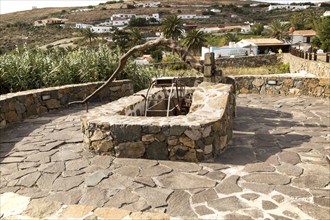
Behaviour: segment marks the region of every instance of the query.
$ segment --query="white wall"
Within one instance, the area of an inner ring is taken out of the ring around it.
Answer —
[[[95,26],[97,27],[92,27],[91,30],[95,33],[106,33],[111,32],[112,28],[111,30],[111,27],[101,27]]]

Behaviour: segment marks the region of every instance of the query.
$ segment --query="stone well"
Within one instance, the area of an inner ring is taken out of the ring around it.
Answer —
[[[221,84],[211,86],[186,88],[186,93],[192,93],[192,104],[187,115],[183,115],[164,117],[148,117],[142,116],[144,111],[145,104],[145,100],[142,95],[146,94],[146,89],[131,96],[125,97],[92,110],[81,118],[84,141],[84,146],[88,149],[98,154],[109,154],[117,157],[140,158],[144,158],[160,160],[166,160],[201,161],[210,160],[222,152],[231,138],[232,134],[232,126],[233,116],[235,112],[235,97],[231,91],[231,85]],[[151,92],[152,96],[161,98],[161,88],[154,88]]]

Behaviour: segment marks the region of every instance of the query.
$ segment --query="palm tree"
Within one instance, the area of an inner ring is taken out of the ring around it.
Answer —
[[[174,40],[178,40],[178,38],[182,36],[183,28],[183,23],[182,19],[177,17],[176,15],[174,15],[167,17],[162,23],[161,30],[166,38],[169,38]]]
[[[231,42],[236,42],[240,40],[237,35],[236,33],[228,33],[224,35],[223,34],[224,40],[224,44],[227,45]]]
[[[290,24],[288,23],[284,23],[280,21],[282,20],[276,19],[270,23],[266,32],[268,36],[273,37],[277,39],[282,40],[286,39],[288,37],[289,33]]]
[[[96,33],[95,33],[89,28],[85,29],[83,29],[82,32],[82,34],[85,40],[89,40],[90,45],[92,44],[92,40],[96,38],[97,37]]]
[[[188,31],[185,38],[183,39],[182,44],[183,46],[187,47],[187,50],[190,51],[190,50],[193,51],[194,54],[199,51],[202,46],[206,46],[205,45],[207,42],[206,37],[208,36],[203,31],[195,29]]]

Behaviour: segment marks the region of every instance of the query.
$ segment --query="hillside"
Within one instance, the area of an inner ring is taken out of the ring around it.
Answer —
[[[86,21],[97,21],[101,20],[108,19],[111,14],[118,13],[135,13],[140,14],[153,13],[159,11],[163,11],[166,13],[176,13],[178,9],[186,13],[195,13],[202,9],[198,6],[213,6],[231,4],[248,4],[252,1],[228,0],[205,0],[189,1],[189,5],[186,0],[177,0],[179,1],[167,0],[161,1],[163,8],[148,8],[126,9],[128,4],[133,4],[133,2],[146,2],[142,0],[136,0],[134,1],[125,1],[125,3],[107,4],[98,5],[93,8],[94,10],[85,12],[71,13],[72,10],[83,7],[47,8],[43,8],[11,13],[1,15],[0,25],[5,25],[9,23],[23,22],[30,23],[36,20],[45,18],[50,17],[59,17],[61,16],[68,19],[73,22]],[[195,5],[196,7],[192,7]]]
[[[251,1],[229,0],[201,0],[189,1],[189,6],[187,0],[163,0],[160,8],[126,8],[133,5],[133,1],[124,1],[123,3],[101,4],[95,6],[56,8],[48,8],[36,9],[6,14],[1,15],[0,24],[0,54],[16,47],[14,46],[24,44],[42,46],[61,39],[75,37],[77,36],[77,30],[71,28],[77,23],[82,23],[97,24],[109,20],[112,14],[122,13],[147,14],[159,13],[161,17],[173,14],[202,14],[208,13],[210,9],[216,8],[221,10],[221,13],[214,14],[210,19],[189,20],[185,20],[185,23],[193,23],[201,26],[234,25],[242,24],[247,21],[253,21],[265,24],[269,23],[272,19],[280,19],[284,21],[289,21],[292,11],[278,10],[268,11],[267,4],[263,4],[257,7],[250,7]],[[64,29],[54,27],[40,28],[32,27],[32,22],[37,20],[53,17],[69,19]],[[329,9],[323,8],[313,8],[313,13],[320,14]],[[73,10],[87,7],[90,11],[73,12]],[[143,0],[134,0],[135,3],[142,2],[146,2]]]

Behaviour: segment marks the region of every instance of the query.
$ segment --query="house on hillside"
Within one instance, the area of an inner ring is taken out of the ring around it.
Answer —
[[[112,20],[121,19],[128,19],[135,18],[136,16],[136,14],[113,14],[110,19]]]
[[[316,32],[313,30],[296,30],[292,33],[291,38],[291,40],[292,44],[301,43],[311,43],[311,38],[315,36],[316,36]]]
[[[85,12],[93,10],[94,9],[85,8],[82,8],[74,10],[71,11],[72,13]]]
[[[309,5],[285,5],[279,4],[281,5],[271,5],[268,7],[268,11],[274,10],[277,9],[284,9],[293,11],[302,10],[306,9],[310,7]]]
[[[240,41],[236,43],[234,42],[230,42],[228,46],[218,47],[212,47],[208,48],[202,47],[202,53],[201,60],[205,59],[204,58],[205,53],[212,52],[214,52],[216,58],[223,57],[228,57],[247,56],[263,54],[267,54],[270,52],[277,53],[280,48],[283,52],[289,52],[290,45],[283,42],[274,38],[264,38],[262,39],[245,39]]]
[[[194,19],[196,15],[197,14],[180,14],[182,15],[178,15],[177,17],[183,19]]]
[[[200,31],[203,31],[205,33],[216,33],[220,31],[222,29],[219,27],[204,27],[206,28],[201,28]]]
[[[125,26],[129,24],[130,19],[122,19],[120,20],[113,20],[112,22],[112,26]]]
[[[250,25],[237,25],[233,26],[227,26],[220,28],[221,33],[222,32],[227,32],[225,33],[232,32],[239,32],[243,34],[245,34],[249,33],[251,29]]]
[[[157,8],[161,6],[161,3],[159,2],[141,2],[139,3],[134,4],[134,7],[151,8]]]
[[[243,48],[237,47],[235,47],[234,42],[231,42],[229,46],[217,47],[212,46],[208,48],[204,47],[202,47],[202,51],[200,59],[203,60],[204,60],[206,52],[207,53],[212,52],[215,54],[215,58],[228,57],[246,56],[247,51],[248,50]]]
[[[65,22],[69,20],[68,19],[52,18],[48,18],[46,19],[38,20],[33,22],[33,26],[35,27],[39,27],[51,25],[64,27],[65,26]]]
[[[110,33],[112,31],[112,27],[100,26],[94,26],[91,28],[92,32],[97,33]]]
[[[89,27],[89,29],[93,27],[93,25],[89,24],[80,23],[76,23],[75,28],[82,29],[88,29]]]
[[[157,21],[161,20],[160,19],[160,17],[158,13],[155,13],[151,15],[136,15],[135,19],[136,18],[143,18],[147,20],[149,20],[153,18],[154,19]]]
[[[134,60],[134,64],[135,63],[139,65],[147,65],[151,63],[153,59],[152,59],[151,55],[144,55],[140,57],[138,57]]]
[[[277,52],[280,48],[282,51],[283,52],[289,52],[290,48],[290,44],[285,43],[275,38],[261,38],[257,39],[245,39],[240,41],[236,43],[237,46],[241,45],[242,46],[245,48],[251,48],[255,47],[256,49],[256,51],[254,51],[254,54],[258,55],[259,54],[266,54],[270,51],[277,53]]]
[[[221,10],[220,9],[216,9],[212,8],[210,11],[214,13],[221,13]]]

